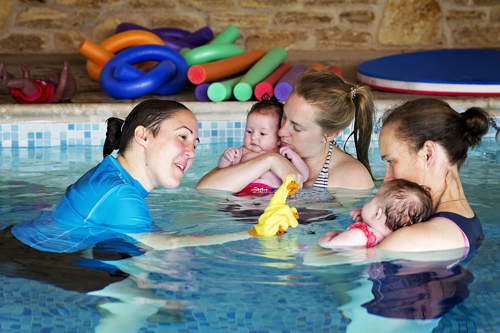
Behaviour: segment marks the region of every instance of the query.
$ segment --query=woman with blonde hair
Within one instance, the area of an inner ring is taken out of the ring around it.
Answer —
[[[223,169],[215,168],[203,177],[195,187],[199,189],[217,189],[239,192],[252,181],[268,171],[272,171],[283,180],[290,173],[299,185],[312,186],[320,188],[331,187],[338,187],[354,189],[365,189],[373,187],[372,177],[368,159],[368,152],[373,127],[374,105],[369,87],[346,83],[343,79],[331,72],[324,70],[308,70],[297,81],[292,92],[286,101],[279,134],[283,148],[290,149],[304,160],[309,169],[309,179],[303,179],[302,175],[288,159],[277,153],[272,153]],[[354,121],[352,135],[355,144],[357,159],[341,150],[334,141],[339,134]]]

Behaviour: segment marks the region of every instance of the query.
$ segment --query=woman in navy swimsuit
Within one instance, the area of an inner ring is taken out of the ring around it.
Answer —
[[[388,236],[377,248],[382,249],[407,252],[445,250],[465,247],[467,253],[469,248],[478,245],[484,237],[480,221],[468,203],[459,176],[459,170],[467,156],[468,149],[480,144],[482,136],[488,132],[491,117],[483,109],[472,107],[461,113],[457,113],[446,102],[432,98],[414,99],[386,112],[382,119],[382,129],[379,136],[379,148],[381,157],[386,165],[384,181],[403,178],[431,188],[434,214],[425,222],[402,228]],[[350,215],[356,220],[360,221],[361,209],[354,209]]]

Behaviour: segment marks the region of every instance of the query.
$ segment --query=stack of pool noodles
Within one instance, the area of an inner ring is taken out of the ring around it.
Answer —
[[[118,33],[98,45],[85,38],[78,47],[78,52],[87,57],[87,71],[92,78],[99,81],[104,91],[111,96],[117,98],[134,98],[150,93],[161,95],[169,95],[179,93],[188,83],[187,76],[188,64],[182,55],[171,46],[178,42],[174,48],[188,47],[192,48],[197,44],[206,43],[208,38],[212,39],[213,33],[204,28],[192,33],[176,29],[166,31],[160,36],[144,28],[130,24],[123,24],[118,27]],[[141,63],[146,65],[143,70],[132,66]],[[180,38],[167,37],[167,31]],[[169,41],[171,47],[165,46],[164,40]],[[186,41],[194,43],[189,45]],[[151,67],[151,62],[155,63]]]
[[[291,66],[283,62],[286,57],[286,51],[280,47],[276,47],[266,54],[264,50],[258,49],[220,60],[190,67],[188,74],[189,81],[198,85],[195,90],[196,97],[201,101],[212,101],[216,102],[228,100],[233,97],[240,101],[248,101],[252,96],[252,90],[255,97],[260,100],[266,96],[268,98],[275,95],[278,100],[285,101],[291,93],[294,83],[305,71],[308,67],[304,65]],[[336,66],[326,68],[342,77],[340,69]],[[326,69],[322,64],[314,63],[309,68]]]
[[[150,29],[131,23],[122,23],[116,27],[116,34],[98,45],[84,38],[77,51],[87,57],[87,71],[92,78],[99,81],[104,91],[114,98],[134,98],[147,94],[170,95],[180,92],[190,82],[197,85],[195,92],[197,98],[201,101],[225,101],[233,97],[240,101],[249,101],[253,95],[259,100],[266,96],[276,95],[278,99],[284,101],[291,92],[294,83],[307,68],[304,64],[292,67],[284,62],[287,55],[283,47],[277,47],[266,53],[262,48],[246,52],[242,47],[233,44],[239,36],[239,30],[233,26],[229,26],[213,39],[213,31],[208,27],[204,27],[192,33],[183,29],[173,28]],[[328,69],[341,74],[339,68],[331,65]],[[322,64],[315,64],[309,67],[324,68]]]

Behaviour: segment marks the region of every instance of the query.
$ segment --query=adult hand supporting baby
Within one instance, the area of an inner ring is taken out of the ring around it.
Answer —
[[[285,182],[280,187],[273,196],[268,206],[259,219],[259,223],[252,229],[248,231],[248,234],[255,237],[270,237],[282,235],[287,230],[289,226],[295,228],[298,224],[297,218],[299,217],[295,207],[290,207],[285,204],[287,196],[292,194],[298,191],[299,186],[293,179],[293,175],[287,175]]]

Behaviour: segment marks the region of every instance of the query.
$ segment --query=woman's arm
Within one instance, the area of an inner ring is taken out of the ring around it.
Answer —
[[[195,188],[198,189],[215,189],[236,192],[240,191],[256,179],[260,178],[265,172],[270,171],[274,172],[283,182],[286,178],[287,174],[291,174],[296,182],[302,187],[303,179],[302,175],[292,163],[282,156],[276,153],[272,153],[257,157],[248,161],[222,169],[215,168],[201,178]]]
[[[132,237],[146,246],[156,250],[167,250],[191,246],[204,246],[222,244],[228,242],[247,239],[253,237],[246,231],[236,232],[236,233],[201,236],[177,236],[162,232],[153,232],[145,234],[128,234],[128,236]]]
[[[426,222],[419,223],[399,229],[387,236],[377,247],[377,249],[394,251],[415,252],[448,250],[466,247],[465,246],[464,238],[460,229],[452,222],[448,220],[440,218],[436,218]]]

